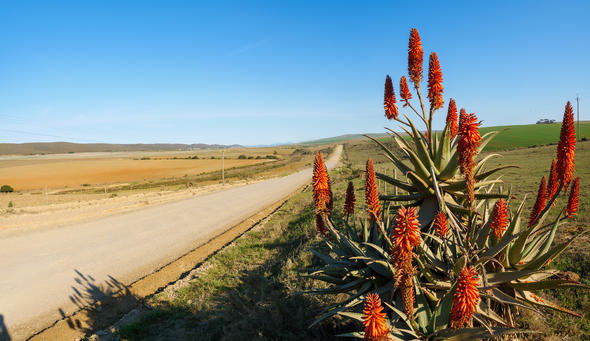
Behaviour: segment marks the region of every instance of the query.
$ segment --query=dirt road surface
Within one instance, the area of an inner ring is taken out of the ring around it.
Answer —
[[[295,191],[310,180],[312,171],[306,169],[290,175],[196,197],[185,200],[107,217],[91,221],[58,227],[17,233],[0,230],[0,339],[3,326],[14,340],[21,340],[50,325],[60,318],[78,309],[77,305],[70,298],[83,289],[78,273],[91,276],[93,283],[104,283],[112,277],[123,283],[129,283],[142,277],[170,262]],[[342,151],[342,146],[338,146],[326,162],[329,168],[336,167]]]

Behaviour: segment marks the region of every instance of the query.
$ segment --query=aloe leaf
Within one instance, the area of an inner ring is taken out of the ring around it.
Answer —
[[[429,172],[426,166],[428,166],[422,162],[418,156],[413,150],[404,148],[402,149],[406,154],[410,162],[414,167],[414,169],[415,173],[419,175],[420,177],[424,179],[428,179],[430,176]]]
[[[537,272],[538,271],[529,269],[527,270],[520,270],[497,272],[488,272],[487,277],[488,287],[491,287],[510,282]]]
[[[439,179],[444,181],[452,178],[456,175],[459,170],[459,164],[458,153],[456,152],[452,152],[450,158],[447,163],[445,167],[441,170],[440,169]]]
[[[416,174],[410,171],[406,174],[408,178],[414,185],[419,192],[427,196],[430,196],[434,194],[434,190],[421,178]]]
[[[477,313],[484,317],[485,317],[499,324],[506,326],[508,326],[507,322],[505,320],[492,310],[489,307],[485,302],[484,300],[480,300],[479,304],[476,307]]]
[[[376,173],[376,177],[388,183],[407,191],[411,192],[415,192],[416,190],[414,187],[407,183],[403,181],[396,179],[384,174],[377,172]]]
[[[408,171],[410,170],[406,165],[393,154],[393,152],[379,141],[378,140],[367,135],[363,135],[366,137],[372,140],[380,146],[385,152],[389,158],[400,171],[404,174]]]
[[[448,123],[443,130],[440,139],[435,155],[434,160],[436,168],[440,170],[445,168],[450,158],[450,152],[449,154],[450,147],[450,143],[449,130]]]
[[[490,259],[494,257],[507,247],[511,242],[520,236],[522,232],[519,233],[506,238],[503,236],[498,244],[495,245],[490,248],[487,249],[481,254],[480,259],[476,264],[477,264],[481,263],[484,258]],[[505,235],[506,237],[506,232]]]
[[[449,341],[462,341],[482,339],[488,339],[491,337],[489,329],[483,328],[466,328],[456,329],[448,328],[427,336],[427,340],[432,341],[440,341],[444,340]],[[517,328],[496,327],[491,327],[490,329],[495,337],[506,335],[523,334],[532,334],[539,333],[535,331],[516,329]]]
[[[575,239],[584,234],[589,230],[586,230],[574,236],[569,240],[563,243],[556,245],[547,252],[541,255],[534,260],[527,264],[524,268],[528,270],[531,269],[537,270],[546,264],[549,259],[553,259],[566,249]]]
[[[575,312],[564,307],[562,307],[548,300],[545,300],[535,295],[528,291],[518,290],[519,298],[524,300],[531,304],[547,308],[554,310],[572,315],[578,317],[583,317],[579,313]]]
[[[507,283],[510,287],[522,290],[533,291],[547,289],[565,288],[574,287],[582,288],[586,289],[590,289],[590,286],[585,285],[580,283],[581,282],[566,280],[544,280],[546,281],[530,282],[531,283],[523,282],[513,282]]]
[[[383,258],[387,260],[390,259],[390,254],[377,245],[370,243],[363,243],[363,245],[365,245],[371,248],[372,248],[380,254]]]
[[[491,158],[499,156],[501,157],[503,155],[499,154],[493,153],[486,156],[478,162],[474,169],[474,173],[475,175],[479,174],[482,170],[486,162],[490,160]]]
[[[434,311],[431,321],[431,330],[436,331],[446,327],[449,323],[450,313],[453,303],[453,296],[455,289],[454,285],[444,296]]]
[[[481,293],[482,297],[487,297],[502,304],[517,306],[537,312],[537,310],[531,306],[527,304],[508,295],[501,290],[497,288],[492,288],[492,294],[487,294],[485,290]]]
[[[352,296],[343,302],[337,304],[337,305],[326,308],[326,312],[319,316],[308,328],[311,328],[323,320],[347,309],[351,306],[353,306],[363,301],[359,299],[359,298],[369,291],[373,284],[370,282],[366,282],[357,293]]]
[[[363,314],[359,313],[349,312],[339,312],[338,315],[340,315],[356,320],[360,322],[363,322]]]
[[[561,216],[562,211],[554,222],[552,227],[550,231],[541,232],[541,234],[538,230],[535,234],[539,234],[533,238],[533,240],[528,242],[528,244],[523,251],[523,261],[527,262],[537,257],[538,255],[546,253],[549,249],[554,238],[556,232],[559,225],[559,220]],[[540,247],[543,242],[543,248]]]
[[[333,258],[329,256],[319,252],[312,249],[310,251],[316,256],[321,259],[324,263],[328,264],[332,264],[336,262]]]
[[[416,278],[413,280],[416,294],[416,308],[414,315],[422,333],[429,333],[434,331],[429,328],[429,323],[432,317],[432,312],[430,307],[421,287],[420,287],[418,282]]]
[[[344,333],[335,335],[338,337],[355,338],[360,339],[364,339],[364,333],[356,332],[351,332],[347,333]],[[343,313],[338,313],[341,314]]]
[[[385,201],[412,201],[424,199],[424,195],[421,193],[412,193],[414,194],[402,195],[379,195],[379,199]]]
[[[302,277],[314,279],[333,284],[337,285],[341,285],[346,283],[346,281],[340,278],[334,277],[327,275],[303,275]]]

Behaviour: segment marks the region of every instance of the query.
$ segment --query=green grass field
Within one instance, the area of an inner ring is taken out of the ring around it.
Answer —
[[[557,143],[560,135],[561,123],[554,123],[552,124],[514,125],[510,126],[482,127],[480,130],[482,134],[491,131],[503,130],[486,146],[486,150],[491,151],[506,150],[525,147],[533,147]],[[584,121],[580,123],[580,138],[585,137],[590,138],[590,122]]]

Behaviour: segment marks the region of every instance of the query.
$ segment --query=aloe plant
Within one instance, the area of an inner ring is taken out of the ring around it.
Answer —
[[[563,279],[558,270],[550,269],[550,262],[567,248],[581,233],[562,243],[554,244],[556,232],[577,209],[579,178],[573,181],[573,158],[576,140],[571,140],[573,129],[571,106],[566,106],[556,173],[551,175],[554,180],[551,190],[540,189],[535,208],[528,219],[523,218],[526,197],[512,211],[508,208],[515,197],[504,185],[499,175],[507,166],[488,169],[485,163],[498,154],[489,154],[476,162],[476,157],[499,132],[490,132],[480,137],[476,117],[462,110],[457,130],[455,102],[451,100],[445,128],[439,132],[432,130],[432,116],[442,105],[442,75],[436,54],[431,54],[428,84],[430,108],[427,112],[420,92],[422,49],[418,32],[412,29],[409,47],[409,75],[414,85],[421,111],[416,110],[412,104],[405,77],[401,78],[401,98],[426,126],[425,134],[421,132],[407,116],[399,114],[389,75],[385,82],[385,116],[400,123],[405,135],[389,130],[390,136],[403,154],[397,155],[378,140],[370,137],[403,176],[400,180],[382,173],[373,174],[372,161],[367,164],[367,197],[370,220],[346,219],[341,226],[335,226],[325,208],[332,196],[318,203],[318,216],[328,232],[324,237],[327,252],[312,251],[321,261],[323,265],[308,270],[307,276],[330,284],[327,289],[311,290],[310,294],[347,294],[345,299],[327,308],[313,324],[336,314],[366,322],[365,333],[352,333],[342,335],[376,340],[375,331],[388,331],[379,337],[397,340],[465,338],[471,339],[527,332],[516,329],[515,317],[520,309],[536,310],[550,309],[577,316],[581,315],[538,297],[539,290],[573,287],[588,288],[578,282]],[[381,328],[368,330],[376,300],[367,294],[377,294],[382,300],[387,318]],[[567,190],[569,182],[573,182],[568,205],[553,219],[546,221],[561,192]],[[395,195],[384,193],[377,198],[373,175],[406,193]],[[365,307],[364,315],[358,312],[365,301],[371,301]]]

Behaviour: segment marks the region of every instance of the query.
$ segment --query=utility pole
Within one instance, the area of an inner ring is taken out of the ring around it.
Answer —
[[[225,148],[223,148],[222,151],[222,183],[223,187],[225,185],[224,172],[224,154]]]
[[[576,96],[576,113],[578,116],[578,141],[580,141],[580,132],[581,134],[580,127],[580,95],[579,97],[577,93]]]

